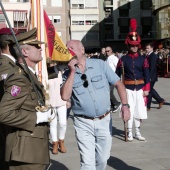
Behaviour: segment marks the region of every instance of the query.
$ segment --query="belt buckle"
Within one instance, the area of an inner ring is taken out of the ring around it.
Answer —
[[[135,85],[139,85],[138,84],[137,82],[139,81],[135,79]]]

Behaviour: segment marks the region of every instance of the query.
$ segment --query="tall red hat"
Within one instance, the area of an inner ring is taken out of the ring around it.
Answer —
[[[129,45],[127,44],[134,45],[140,45],[141,40],[139,35],[137,34],[136,30],[137,26],[137,22],[136,19],[132,18],[130,21],[131,32],[129,32],[125,40],[125,44]]]

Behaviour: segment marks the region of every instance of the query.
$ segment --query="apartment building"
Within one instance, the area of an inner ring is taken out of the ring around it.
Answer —
[[[141,36],[143,46],[146,43],[151,41],[155,39],[156,37],[155,32],[156,34],[155,27],[155,18],[152,13],[152,1],[150,0],[105,0],[104,3],[104,11],[103,22],[101,22],[103,30],[102,32],[104,35],[103,34],[104,40],[102,41],[103,45],[107,45],[112,44],[113,48],[117,50],[121,50],[121,48],[126,48],[125,44],[124,46],[124,41],[127,35],[127,34],[130,30],[129,26],[130,20],[131,18],[135,18],[137,21],[137,31],[140,36]]]
[[[122,48],[126,48],[124,41],[129,30],[129,26],[130,18],[136,18],[138,24],[137,31],[141,36],[143,44],[150,41],[154,40],[156,37],[155,22],[155,18],[152,13],[152,0],[92,0],[94,1],[88,0],[70,0],[70,21],[71,19],[70,28],[70,34],[72,39],[78,39],[82,41],[86,48],[86,49],[93,50],[109,45],[113,47],[113,49],[117,50],[121,50]]]
[[[155,38],[160,39],[162,40],[163,38],[164,40],[169,39],[169,47],[170,45],[170,0],[152,0],[153,2],[153,13],[156,17],[156,23],[157,37]]]
[[[97,0],[92,0],[94,1],[88,0],[70,0],[70,21],[71,21],[70,25],[70,29],[71,39],[77,39],[81,41],[83,43],[87,50],[99,48],[100,47],[99,34],[100,31],[99,26],[99,14],[100,14],[98,5],[99,1]]]
[[[89,51],[93,51],[100,50],[100,48],[109,45],[113,47],[113,49],[117,50],[126,49],[124,42],[126,36],[130,30],[129,26],[130,18],[135,18],[138,24],[137,31],[140,36],[141,36],[143,45],[156,39],[163,38],[159,34],[157,28],[162,29],[162,27],[158,28],[158,20],[156,23],[156,19],[161,18],[158,15],[154,16],[152,12],[156,6],[155,7],[151,0],[68,0],[42,0],[44,8],[56,29],[56,30],[65,44],[69,39],[76,39],[81,40],[85,47]],[[17,5],[14,7],[15,4],[23,2],[21,4],[29,3],[28,0],[4,0],[4,5],[8,3],[7,8],[9,11],[13,12],[13,18],[11,13],[11,19],[14,19],[14,26],[19,26],[19,21],[16,19],[19,17],[15,17],[14,12],[16,9],[21,12],[27,12],[22,10],[26,8],[18,9],[22,5]],[[0,17],[0,21],[4,19],[1,12]],[[157,3],[161,1],[155,0],[154,3],[157,1]],[[23,26],[22,29],[26,29]],[[161,2],[166,0],[162,0]],[[165,32],[166,34],[167,28]]]
[[[28,0],[2,0],[2,3],[3,5],[9,20],[12,27],[17,29],[20,32],[25,32],[27,30],[28,18],[29,13],[30,5]],[[6,21],[3,13],[1,9],[0,10],[0,28],[4,27],[8,27],[8,25]]]
[[[70,25],[69,8],[69,1],[67,0],[43,0],[43,2],[44,8],[49,17],[53,24],[56,29],[56,30],[58,34],[61,38],[64,43],[66,43],[69,39],[70,41]]]

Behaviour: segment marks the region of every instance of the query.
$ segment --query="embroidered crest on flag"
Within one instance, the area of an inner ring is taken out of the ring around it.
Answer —
[[[14,85],[13,85],[11,90],[11,94],[13,97],[17,97],[20,93],[21,91],[21,87]]]

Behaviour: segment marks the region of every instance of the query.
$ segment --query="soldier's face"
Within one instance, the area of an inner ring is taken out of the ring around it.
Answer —
[[[129,45],[129,48],[132,53],[137,53],[138,49],[138,45]]]
[[[27,51],[27,55],[28,59],[32,62],[37,63],[42,60],[41,50],[42,52],[42,50],[40,46],[36,45],[28,45]]]

